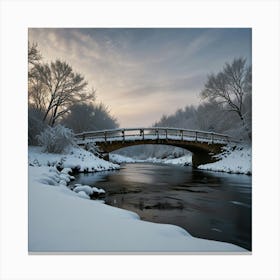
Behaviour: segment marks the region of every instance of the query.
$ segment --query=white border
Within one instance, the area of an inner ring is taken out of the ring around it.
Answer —
[[[279,105],[279,25],[279,1],[273,1],[163,1],[121,2],[111,1],[95,2],[83,1],[57,2],[22,1],[1,1],[1,160],[1,257],[0,261],[1,279],[184,279],[280,279],[279,264],[279,220]],[[253,27],[253,154],[253,254],[244,256],[218,255],[174,255],[170,256],[138,255],[129,256],[79,255],[28,255],[27,250],[27,86],[26,54],[27,50],[27,27],[124,27]]]

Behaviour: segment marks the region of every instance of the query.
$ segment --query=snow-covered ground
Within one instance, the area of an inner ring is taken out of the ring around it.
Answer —
[[[114,163],[120,164],[121,163],[133,163],[138,162],[141,160],[137,160],[130,157],[122,156],[124,155],[110,153],[109,156],[109,160]]]
[[[226,147],[222,153],[216,156],[219,160],[216,162],[199,166],[198,168],[200,169],[225,172],[234,173],[248,174],[248,175],[252,174],[252,162],[251,158],[252,154],[251,147],[249,146],[235,146],[235,148],[233,147]]]
[[[76,170],[80,172],[90,172],[107,170],[118,169],[119,165],[106,161],[95,156],[90,152],[78,147],[71,147],[67,153],[63,154],[43,153],[41,147],[30,146],[28,150],[28,161],[29,165],[34,166],[53,166],[58,165],[62,168],[71,168]]]
[[[242,248],[228,243],[206,240],[192,237],[188,232],[178,226],[141,221],[138,215],[132,212],[105,205],[100,201],[88,199],[88,187],[81,187],[77,191],[71,191],[64,183],[71,179],[67,168],[58,173],[55,167],[41,166],[29,166],[29,252],[84,252],[88,251],[95,252],[188,252],[247,252]],[[43,166],[43,155],[40,162]]]
[[[180,165],[190,165],[192,160],[191,155],[185,155],[181,157],[177,158],[168,158],[162,159],[151,157],[144,160],[142,159],[132,158],[117,154],[110,154],[110,156],[109,157],[112,162],[120,164],[123,163],[135,163],[140,162],[159,163],[169,164]]]
[[[177,158],[170,159],[166,159],[165,158],[164,163],[168,164],[181,165],[191,165],[192,161],[192,155],[190,154]]]
[[[252,154],[251,147],[249,146],[242,146],[229,146],[225,147],[222,153],[215,156],[218,160],[217,162],[207,164],[198,166],[199,169],[214,171],[242,174],[251,175],[252,171],[252,162],[251,158]],[[181,157],[177,158],[165,159],[153,158],[149,158],[142,160],[131,158],[116,154],[110,155],[110,160],[112,159],[113,162],[120,163],[148,162],[157,163],[169,164],[180,165],[192,165],[192,158],[191,154],[185,155]]]

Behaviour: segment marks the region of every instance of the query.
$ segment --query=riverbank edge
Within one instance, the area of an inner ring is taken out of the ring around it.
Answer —
[[[234,244],[192,237],[184,228],[173,225],[152,223],[141,220],[136,213],[104,204],[98,200],[91,200],[72,191],[65,184],[61,182],[61,174],[64,179],[66,173],[57,171],[55,167],[49,167],[43,166],[39,167],[29,166],[29,247],[29,252],[90,252],[97,253],[124,252],[128,253],[133,252],[160,252],[158,253],[167,252],[179,253],[186,252],[207,253],[212,252],[217,253],[230,252],[243,254],[248,252],[247,250]],[[71,236],[71,232],[78,231],[81,236],[86,235],[86,238]],[[83,219],[71,219],[75,214]],[[95,238],[99,241],[91,243]],[[55,240],[49,237],[55,235]]]
[[[251,146],[247,145],[231,145],[225,147],[221,153],[215,156],[217,160],[216,162],[198,166],[197,169],[202,170],[217,172],[221,172],[231,174],[239,174],[251,176],[252,174],[252,153]],[[110,161],[120,164],[125,163],[144,163],[142,162],[167,164],[183,166],[192,166],[192,155],[187,155],[177,158],[157,159],[159,158],[149,158],[145,160],[141,160],[136,158],[132,158],[117,154],[113,153],[115,154],[110,154]]]
[[[59,250],[59,245],[55,241],[56,246],[50,246],[46,251],[46,246],[50,243],[49,234],[45,233],[54,225],[49,221],[49,205],[52,205],[52,211],[54,207],[54,201],[57,195],[63,194],[63,201],[68,199],[67,193],[71,198],[79,199],[79,211],[84,208],[86,201],[90,201],[83,195],[79,195],[68,188],[67,185],[72,178],[70,167],[60,171],[54,166],[35,166],[29,165],[29,186],[28,190],[29,198],[29,240],[28,244],[29,252],[33,253],[40,252],[70,252],[73,247],[70,242],[63,250]],[[121,243],[123,247],[116,250],[112,250],[115,244],[113,244],[110,250],[106,249],[107,243],[102,248],[101,252],[105,253],[116,252],[124,252],[128,253],[133,252],[153,252],[157,253],[168,252],[178,253],[192,252],[199,253],[208,252],[221,253],[226,252],[243,254],[243,252],[248,253],[246,249],[240,247],[233,244],[197,238],[193,237],[184,229],[174,225],[158,224],[142,221],[136,213],[122,209],[109,206],[101,203],[97,200],[91,200],[92,206],[96,208],[96,204],[103,207],[106,213],[110,209],[112,212],[111,218],[109,215],[109,220],[118,213],[117,217],[122,220],[122,215],[128,215],[131,220],[130,223],[140,222],[141,223],[136,225],[146,231],[151,231],[151,236],[145,236],[144,241],[145,245],[148,239],[151,245],[146,248],[141,245],[140,248],[136,248],[139,243],[137,240],[133,240],[133,246],[126,250],[128,239],[123,239]],[[49,201],[47,201],[47,207],[42,206],[45,202],[46,198],[52,190],[58,193]],[[37,193],[44,190],[44,195],[40,197],[39,202],[34,198],[32,193],[35,189]],[[98,252],[97,248],[87,250],[87,246],[83,247],[75,251],[86,252]],[[66,224],[62,229],[62,236],[66,236],[69,231]],[[152,240],[161,239],[160,245],[151,244]],[[85,232],[88,230],[88,224],[82,224]],[[61,213],[60,205],[58,205],[55,213]],[[67,212],[74,206],[71,204],[66,207]],[[41,244],[42,248],[37,248],[31,244]],[[159,232],[158,229],[154,232],[153,228],[157,228],[163,227]],[[125,232],[120,233],[119,237],[123,237]],[[104,236],[105,231],[101,232],[100,236]],[[34,170],[38,177],[32,175]],[[97,228],[93,227],[93,235]],[[43,167],[43,172],[37,172]],[[82,211],[84,216],[89,214]],[[142,234],[139,238],[143,241]],[[190,249],[199,244],[195,249]],[[50,192],[45,192],[48,188]],[[56,227],[60,223],[55,223]],[[33,225],[37,228],[32,229]],[[168,250],[164,249],[167,245]],[[202,251],[201,246],[205,247]],[[163,229],[168,227],[167,231]],[[139,234],[138,231],[133,234]],[[91,220],[91,215],[88,220]],[[56,238],[59,235],[55,234]],[[30,168],[33,170],[31,173]],[[134,227],[128,227],[134,229]],[[178,237],[180,241],[177,241]]]

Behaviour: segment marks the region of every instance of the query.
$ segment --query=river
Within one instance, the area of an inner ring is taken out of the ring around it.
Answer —
[[[210,172],[198,170],[188,166],[184,167],[169,165],[145,163],[135,163],[131,164],[123,164],[120,170],[116,171],[101,172],[76,175],[76,179],[72,184],[77,183],[89,185],[103,188],[106,192],[105,203],[111,205],[136,212],[143,220],[161,223],[165,223],[177,225],[185,229],[191,234],[196,237],[227,242],[238,245],[251,251],[251,177],[246,175],[232,174],[217,172]]]

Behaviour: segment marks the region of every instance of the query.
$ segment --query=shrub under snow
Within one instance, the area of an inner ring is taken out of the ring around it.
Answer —
[[[37,136],[39,144],[44,147],[44,152],[55,153],[62,153],[68,146],[73,145],[75,143],[73,131],[72,130],[61,125],[57,125],[54,127],[49,127],[47,128]]]

